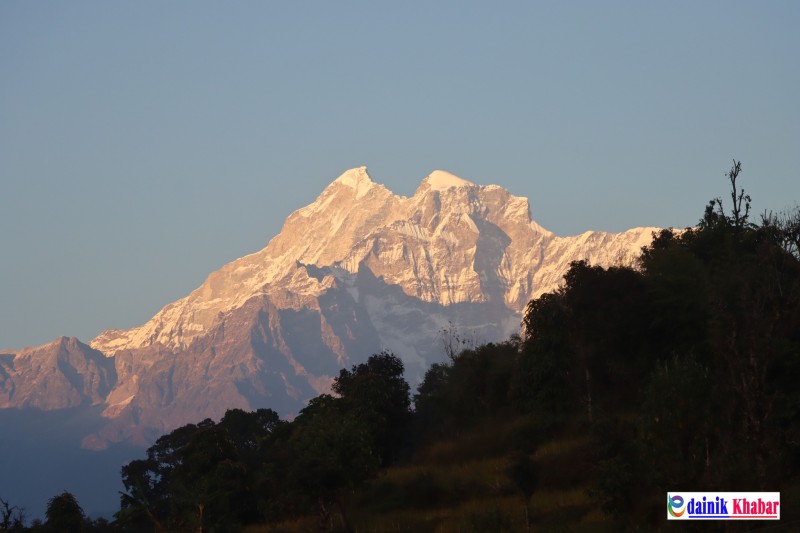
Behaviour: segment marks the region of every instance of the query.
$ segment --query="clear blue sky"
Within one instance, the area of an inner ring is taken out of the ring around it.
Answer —
[[[34,2],[10,0],[0,4],[0,348],[19,348],[74,334],[86,342],[104,329],[139,326],[164,305],[195,289],[212,270],[267,243],[290,212],[312,201],[327,184],[347,168],[367,164],[374,179],[407,196],[430,171],[443,168],[479,184],[495,183],[530,199],[534,219],[562,236],[597,229],[617,231],[643,225],[686,227],[697,222],[708,199],[728,192],[724,174],[735,157],[743,161],[742,184],[753,197],[756,210],[787,208],[800,201],[800,2],[278,2]]]

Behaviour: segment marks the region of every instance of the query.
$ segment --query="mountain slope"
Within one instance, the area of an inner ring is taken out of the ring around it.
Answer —
[[[107,386],[81,392],[81,402],[103,403],[107,426],[84,439],[85,446],[100,448],[114,441],[150,442],[156,435],[185,423],[222,415],[227,408],[271,407],[284,414],[296,413],[310,397],[326,391],[339,368],[361,361],[381,349],[390,349],[404,359],[410,381],[417,381],[431,363],[443,358],[442,330],[453,326],[476,342],[501,340],[518,330],[522,311],[530,299],[557,287],[571,260],[585,259],[603,266],[633,256],[650,241],[654,228],[638,228],[619,234],[589,232],[573,237],[558,237],[531,220],[528,201],[496,185],[480,186],[440,170],[426,176],[412,197],[400,197],[372,180],[364,167],[347,171],[329,185],[313,203],[289,215],[280,233],[261,251],[235,260],[212,274],[194,292],[167,306],[139,328],[106,331],[90,342],[93,355],[102,352],[113,362],[114,376]],[[10,354],[0,361],[0,381],[6,368],[17,368],[20,355]],[[13,383],[36,383],[33,371],[26,377],[16,371]],[[58,408],[58,401],[35,404],[44,409]],[[7,407],[21,400],[7,397]]]

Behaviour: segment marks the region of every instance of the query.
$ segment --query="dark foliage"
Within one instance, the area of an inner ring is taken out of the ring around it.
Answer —
[[[488,344],[465,350],[451,358],[451,362],[434,364],[427,372],[415,395],[415,432],[418,441],[423,442],[428,439],[452,436],[488,418],[501,417],[509,411],[509,392],[519,344],[514,340],[499,344]]]
[[[80,533],[88,530],[88,524],[83,510],[74,495],[66,491],[61,494],[54,497],[49,500],[46,511],[46,520],[41,530],[45,532],[74,533]]]
[[[13,505],[8,501],[0,497],[0,533],[6,533],[24,531],[26,518],[24,509],[15,505]]]

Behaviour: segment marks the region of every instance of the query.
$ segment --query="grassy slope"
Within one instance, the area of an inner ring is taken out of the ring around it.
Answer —
[[[441,439],[423,447],[405,464],[382,470],[377,477],[349,496],[348,513],[352,527],[359,532],[417,532],[458,533],[526,530],[524,499],[505,472],[527,426],[525,417],[517,417],[502,421],[485,422],[455,438]],[[591,439],[585,425],[576,422],[535,447],[530,456],[539,466],[538,487],[529,503],[531,531],[608,532],[624,530],[627,526],[615,521],[602,511],[590,495],[593,455]],[[800,524],[799,509],[792,503],[800,500],[800,479],[782,488],[782,518],[780,522],[750,522],[730,525],[736,530],[796,531]],[[317,532],[318,527],[316,516],[307,516],[275,525],[248,528],[249,533]],[[660,523],[664,530],[672,530],[666,520],[655,517],[654,524]],[[662,507],[654,503],[642,506],[660,514]],[[337,515],[334,527],[342,527]]]
[[[436,441],[424,447],[406,464],[382,470],[378,477],[350,496],[348,513],[351,524],[357,531],[388,532],[396,531],[443,532],[525,531],[525,511],[523,497],[505,473],[526,422],[522,417],[500,422],[487,422],[455,438]],[[597,509],[589,494],[591,459],[591,442],[576,429],[562,431],[557,437],[546,441],[530,454],[539,466],[539,485],[529,504],[532,528],[560,531],[616,531],[610,518]],[[250,528],[251,533],[317,531],[316,517],[310,516],[268,527]]]

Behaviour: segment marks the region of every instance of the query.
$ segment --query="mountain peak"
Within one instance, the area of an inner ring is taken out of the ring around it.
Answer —
[[[348,186],[354,190],[357,198],[360,198],[366,194],[375,184],[370,177],[366,166],[363,166],[351,169],[346,171],[333,182]]]
[[[474,186],[475,184],[446,171],[440,170],[435,170],[424,179],[423,182],[428,184],[432,190],[445,190],[454,187]]]

